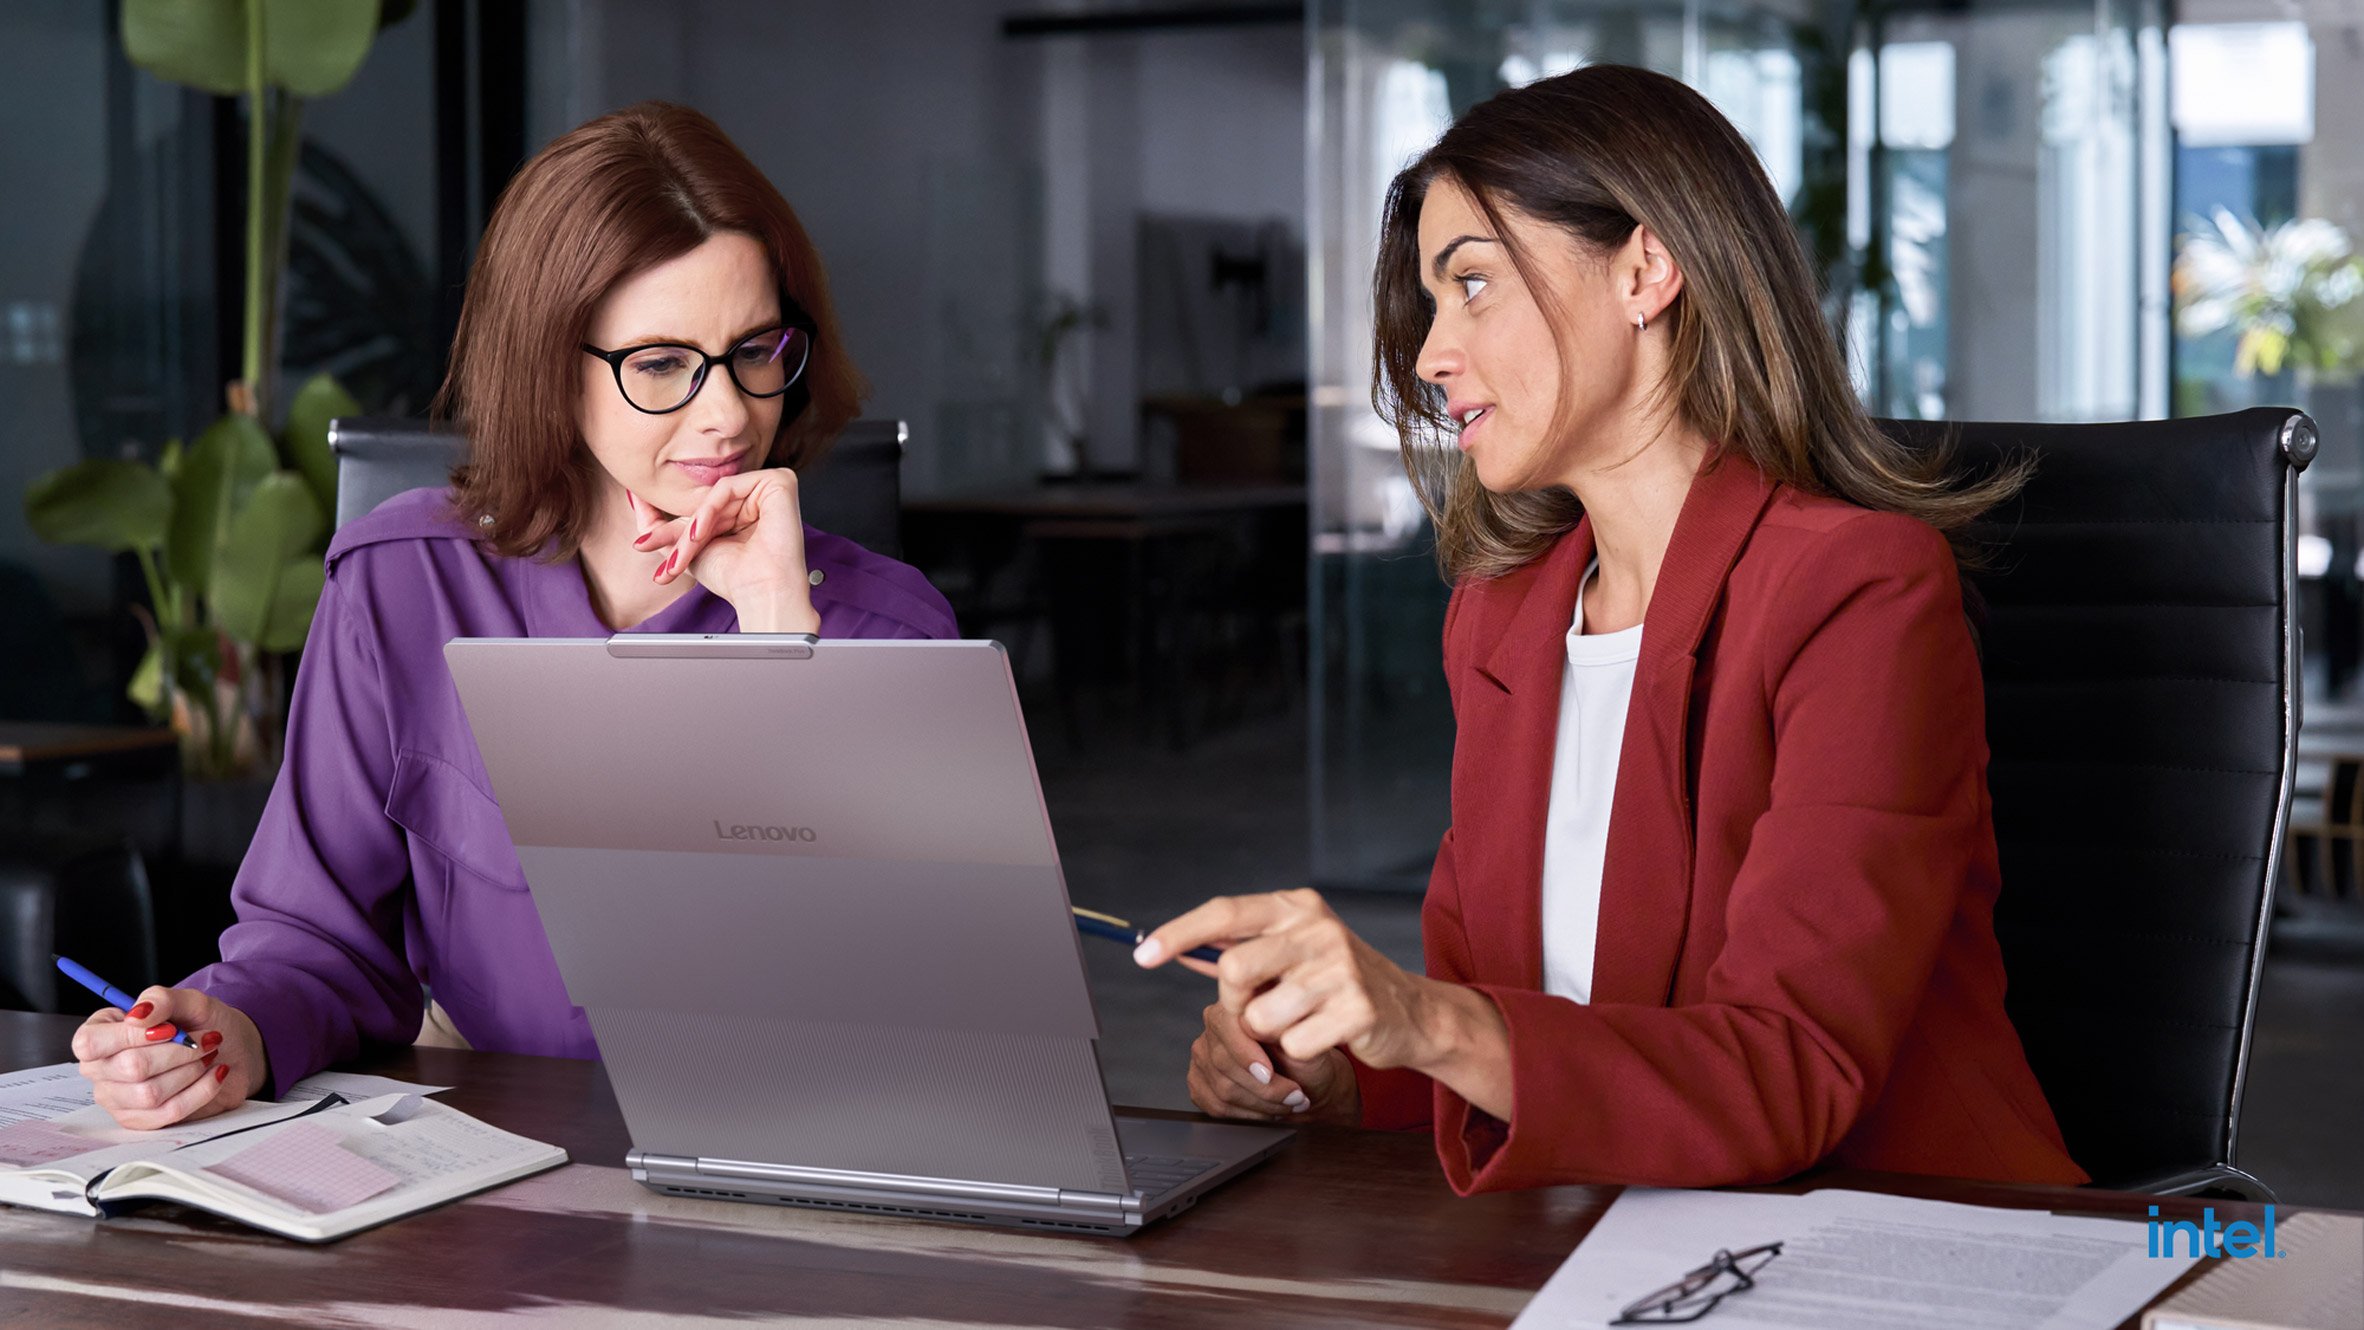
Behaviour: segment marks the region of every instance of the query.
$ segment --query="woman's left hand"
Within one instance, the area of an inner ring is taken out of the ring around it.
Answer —
[[[1261,895],[1216,898],[1154,930],[1135,953],[1138,963],[1150,968],[1179,955],[1182,965],[1220,980],[1219,1004],[1234,1013],[1251,1036],[1297,1060],[1310,1060],[1330,1048],[1345,1048],[1366,1065],[1379,1068],[1422,1064],[1431,1054],[1429,1020],[1436,981],[1408,973],[1354,934],[1313,889],[1297,889]],[[1219,963],[1187,958],[1191,948],[1227,942]]]
[[[734,606],[743,632],[818,632],[819,616],[812,605],[796,473],[783,467],[730,475],[709,488],[697,510],[670,519],[636,493],[627,496],[640,531],[634,547],[644,551],[672,549],[653,578],[661,586],[688,575]]]

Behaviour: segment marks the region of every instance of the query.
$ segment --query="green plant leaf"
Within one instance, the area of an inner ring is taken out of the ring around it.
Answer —
[[[122,0],[122,29],[126,54],[134,64],[156,76],[218,95],[235,96],[247,92],[247,3],[262,5],[265,83],[304,97],[317,97],[343,88],[365,59],[379,22],[379,0]]]
[[[288,462],[303,475],[324,511],[335,512],[336,460],[328,443],[328,426],[333,419],[360,415],[361,405],[328,374],[320,373],[305,382],[292,399],[284,441]]]
[[[265,0],[266,80],[300,97],[320,97],[337,91],[348,83],[365,59],[379,27],[380,0]]]
[[[161,452],[157,468],[167,482],[173,481],[177,476],[181,460],[185,451],[183,443],[178,437],[167,440]]]
[[[304,557],[327,528],[325,515],[306,482],[291,472],[277,472],[262,481],[233,519],[225,534],[208,588],[208,602],[214,622],[233,639],[263,645],[274,627],[273,610],[280,605],[280,588],[290,565]],[[297,631],[294,642],[300,645],[302,633]],[[308,613],[301,627],[308,629]]]
[[[257,486],[277,469],[276,454],[268,437],[253,418],[234,412],[214,421],[182,455],[175,480],[172,519],[166,546],[166,568],[173,581],[192,590],[206,588],[212,579],[220,545],[232,514],[237,512]]]
[[[164,649],[161,641],[152,641],[137,666],[126,690],[127,696],[147,713],[152,720],[163,720],[168,714],[164,683]]]
[[[326,567],[321,557],[308,553],[289,561],[282,571],[263,631],[255,640],[258,648],[270,652],[288,652],[303,647],[325,582]]]
[[[125,53],[134,65],[162,79],[219,95],[237,96],[246,90],[246,36],[244,0],[122,0],[121,24]]]
[[[158,721],[170,719],[173,694],[197,696],[213,688],[220,666],[218,635],[211,629],[199,627],[186,629],[167,629],[151,640],[127,688],[127,695]]]
[[[53,471],[35,480],[25,493],[24,510],[29,527],[45,542],[94,546],[113,552],[156,548],[164,543],[174,504],[173,493],[161,475],[144,464],[115,460],[90,460]]]

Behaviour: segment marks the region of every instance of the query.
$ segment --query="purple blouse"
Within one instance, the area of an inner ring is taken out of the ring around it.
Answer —
[[[410,1043],[420,1031],[426,987],[477,1049],[590,1058],[598,1055],[584,1012],[570,1003],[441,652],[453,637],[606,637],[577,560],[549,564],[490,553],[450,511],[445,490],[403,493],[338,531],[327,552],[328,575],[294,686],[284,762],[232,891],[238,921],[222,935],[222,958],[185,982],[241,1009],[256,1023],[268,1052],[275,1096],[303,1076],[356,1055],[365,1043]],[[958,635],[949,603],[915,569],[808,526],[804,542],[824,637],[947,638]],[[696,586],[632,631],[723,632],[739,627],[731,604]],[[617,734],[620,761],[637,738]]]

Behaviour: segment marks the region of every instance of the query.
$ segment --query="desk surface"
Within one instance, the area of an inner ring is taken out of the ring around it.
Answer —
[[[1272,1161],[1210,1194],[1195,1209],[1124,1240],[661,1197],[634,1183],[620,1165],[628,1142],[604,1073],[595,1063],[409,1048],[369,1060],[361,1069],[454,1087],[444,1101],[503,1127],[565,1146],[575,1164],[324,1247],[301,1246],[179,1207],[156,1206],[106,1223],[0,1206],[0,1322],[58,1327],[249,1324],[475,1326],[497,1313],[535,1313],[557,1324],[711,1325],[721,1321],[925,1322],[933,1327],[1254,1327],[1508,1324],[1605,1209],[1616,1189],[1572,1187],[1458,1199],[1445,1186],[1425,1135],[1310,1127]],[[2153,1197],[1831,1171],[1813,1181],[1962,1201],[2138,1217]],[[64,1061],[73,1018],[0,1012],[0,1069]],[[2217,1202],[2220,1220],[2253,1216],[2257,1207]],[[2197,1217],[2198,1202],[2162,1202],[2163,1212]]]
[[[177,739],[170,728],[15,721],[0,721],[0,770],[19,770],[35,764],[157,749],[174,745]]]

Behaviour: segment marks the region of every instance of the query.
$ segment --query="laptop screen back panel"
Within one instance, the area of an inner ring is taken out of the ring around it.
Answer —
[[[1122,1162],[1091,1045],[1098,1029],[1005,657],[989,643],[819,643],[809,659],[616,658],[599,641],[461,641],[446,652],[571,998],[587,1010],[637,1147],[652,1152],[1102,1191],[1123,1191]]]

